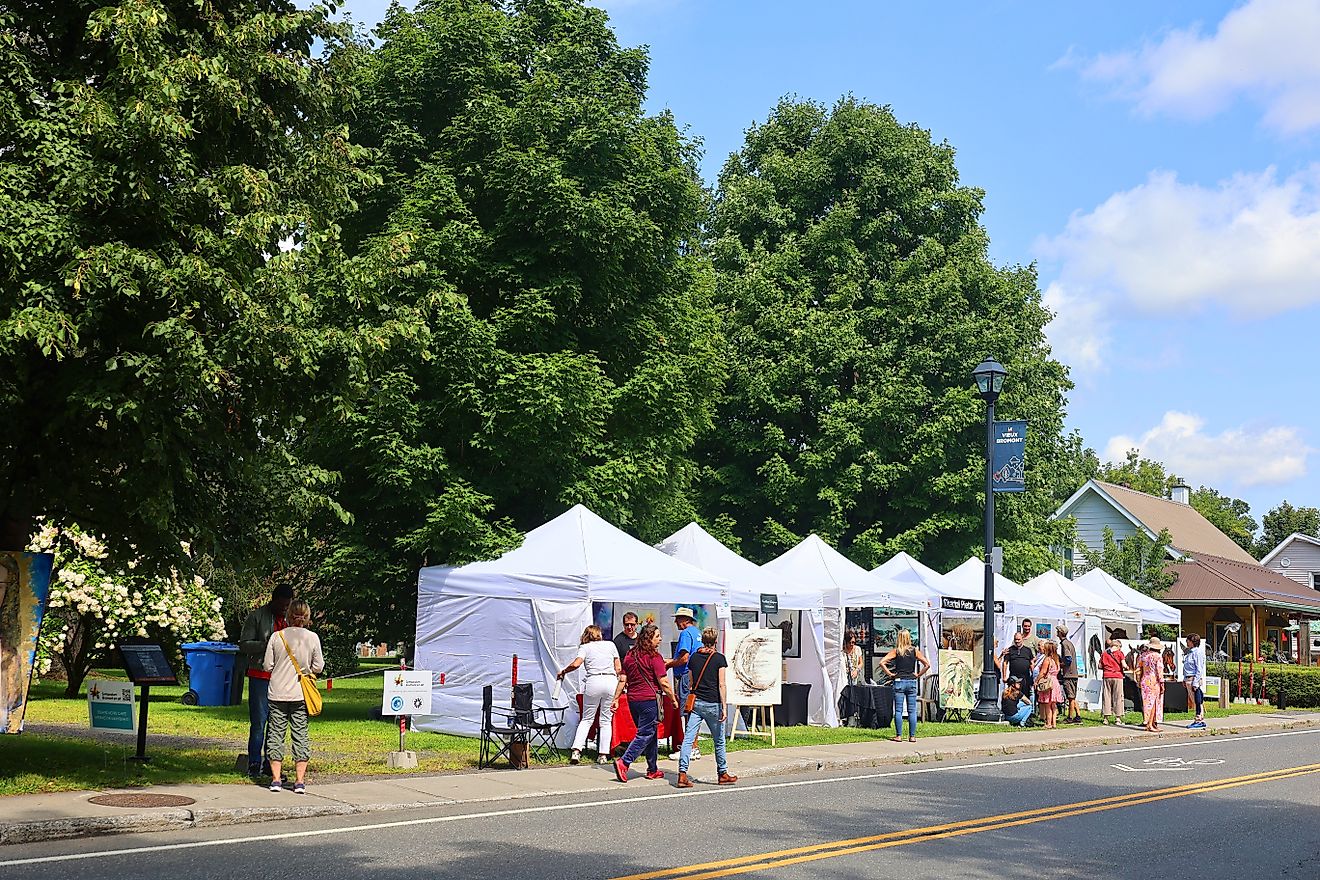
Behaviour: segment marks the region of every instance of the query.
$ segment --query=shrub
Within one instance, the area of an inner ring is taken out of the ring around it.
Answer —
[[[1286,705],[1292,708],[1320,708],[1320,667],[1303,667],[1273,664],[1268,665],[1256,664],[1253,677],[1251,666],[1244,664],[1242,668],[1240,694],[1250,699],[1257,698],[1276,703],[1281,690],[1284,694]],[[1239,697],[1238,668],[1236,662],[1225,665],[1212,663],[1209,673],[1223,677],[1231,700]]]

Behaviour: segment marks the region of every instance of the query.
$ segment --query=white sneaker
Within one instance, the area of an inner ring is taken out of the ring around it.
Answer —
[[[681,754],[681,750],[676,750],[669,753],[668,758],[670,760],[674,760],[676,761],[680,759]]]
[[[694,748],[690,754],[690,760],[696,760],[702,757],[700,750],[698,748]]]

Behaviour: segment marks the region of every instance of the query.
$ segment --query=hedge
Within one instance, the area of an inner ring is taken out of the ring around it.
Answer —
[[[1280,691],[1284,695],[1286,707],[1294,708],[1320,708],[1320,667],[1302,667],[1272,664],[1268,666],[1257,665],[1252,676],[1250,666],[1244,664],[1241,669],[1241,695],[1250,698],[1260,698],[1272,704],[1277,703]],[[1208,674],[1222,676],[1227,684],[1230,700],[1239,696],[1238,667],[1236,663],[1229,663],[1227,667],[1211,662]]]

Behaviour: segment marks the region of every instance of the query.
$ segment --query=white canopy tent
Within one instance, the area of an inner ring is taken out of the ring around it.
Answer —
[[[1054,570],[1049,570],[1026,582],[1022,586],[1045,600],[1067,606],[1071,615],[1090,615],[1113,620],[1137,620],[1140,616],[1139,611],[1128,604],[1121,602],[1113,595],[1099,595],[1077,581],[1071,580]]]
[[[728,581],[729,602],[733,608],[755,609],[759,607],[761,594],[776,594],[780,607],[792,609],[824,608],[824,594],[821,589],[792,583],[744,558],[695,523],[691,523],[657,544],[657,549],[671,557]]]
[[[1013,618],[1036,618],[1057,619],[1065,617],[1070,609],[1069,604],[1049,600],[996,572],[994,576],[994,589],[995,599],[1004,603],[1004,615]],[[945,576],[954,591],[947,597],[956,600],[979,602],[984,599],[984,582],[985,562],[973,556]],[[945,614],[967,613],[978,614],[982,612],[965,612],[945,607]]]
[[[1118,601],[1138,611],[1143,622],[1164,624],[1181,625],[1181,613],[1178,609],[1161,602],[1128,586],[1101,569],[1092,569],[1076,579],[1075,583],[1101,596],[1110,595]]]
[[[583,629],[592,623],[592,601],[717,605],[728,601],[728,581],[669,557],[611,525],[580,504],[527,534],[522,545],[497,559],[456,567],[425,567],[419,574],[416,651],[416,666],[445,674],[445,685],[433,688],[433,714],[418,720],[419,729],[466,735],[479,734],[483,686],[508,683],[512,655],[519,656],[519,682],[533,682],[538,703],[549,704],[556,672],[575,657]],[[574,695],[579,684],[570,677],[560,704],[574,707],[560,736],[570,738],[576,718]]]
[[[924,613],[920,613],[921,642],[925,649],[924,653],[934,672],[938,673],[942,622],[941,597],[953,593],[954,587],[948,581],[946,576],[930,568],[901,550],[895,556],[871,571],[871,576],[881,591],[888,596],[907,596],[924,602]],[[863,597],[853,595],[846,605],[872,605],[885,604],[895,608],[894,603],[852,601]]]
[[[814,534],[762,567],[799,588],[822,592],[822,606],[811,611],[810,628],[818,650],[814,659],[825,672],[819,694],[814,686],[809,699],[809,716],[812,723],[838,727],[837,701],[845,679],[841,652],[845,595],[875,594],[876,587],[870,573],[848,559]],[[807,657],[788,661],[790,677],[811,675]],[[924,602],[894,596],[893,606],[924,611]],[[807,630],[807,620],[802,629]]]

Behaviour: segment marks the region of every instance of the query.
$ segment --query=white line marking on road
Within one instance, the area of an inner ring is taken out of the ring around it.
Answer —
[[[1177,756],[1166,758],[1149,758],[1142,762],[1146,766],[1140,767],[1134,767],[1121,763],[1110,764],[1113,768],[1128,772],[1177,771],[1186,770],[1198,766],[1211,766],[1223,764],[1224,759],[1210,758],[1187,760]]]
[[[673,792],[635,797],[617,797],[606,800],[515,808],[350,826],[148,846],[7,860],[0,861],[0,867],[75,861],[191,849],[336,835],[456,822],[467,820],[600,808],[677,798],[735,795],[758,791],[862,781],[877,779],[1083,758],[1135,752],[1224,744],[1224,740],[1216,738],[1199,741],[1156,744],[1074,753],[1035,756],[974,763],[919,768],[848,776],[740,786],[704,791]],[[1231,737],[1231,742],[1317,734],[1320,730],[1302,730]]]

